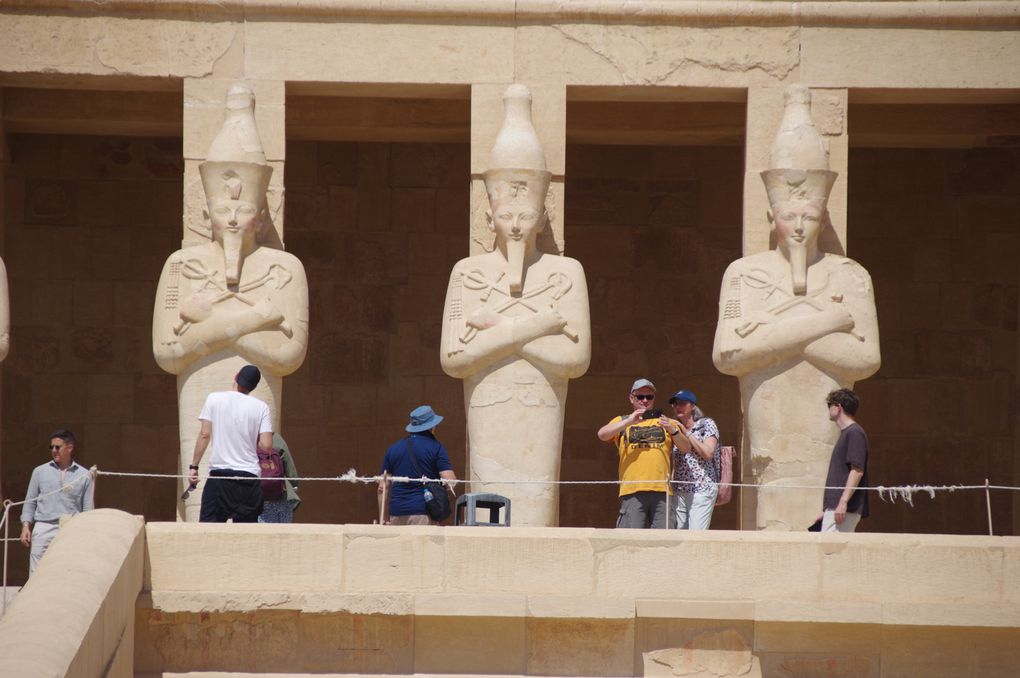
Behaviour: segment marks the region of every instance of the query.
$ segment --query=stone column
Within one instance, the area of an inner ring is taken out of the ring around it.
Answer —
[[[307,345],[307,284],[302,266],[294,258],[282,252],[285,142],[285,87],[282,81],[244,80],[256,96],[255,123],[267,164],[274,170],[266,193],[268,222],[259,233],[258,245],[274,254],[245,259],[245,277],[267,270],[286,277],[273,284],[286,321],[271,332],[263,332],[257,348],[236,346],[220,349],[181,365],[160,363],[177,376],[179,400],[178,404],[181,453],[178,466],[185,473],[190,462],[199,427],[196,416],[209,392],[231,390],[234,375],[245,363],[256,363],[263,370],[263,379],[252,394],[270,406],[275,431],[280,430],[283,375],[293,372],[303,360],[304,348],[296,352],[293,343]],[[175,323],[177,292],[167,292],[166,285],[176,286],[173,260],[189,257],[202,261],[212,240],[211,224],[206,214],[208,197],[205,192],[199,170],[224,122],[228,91],[237,78],[207,78],[184,80],[183,149],[185,163],[182,250],[172,255],[164,269],[157,295],[156,312],[165,311],[171,319],[154,317],[154,350],[166,363],[168,352],[160,353],[160,347],[174,339],[169,333],[169,326]],[[185,520],[197,520],[200,494],[194,492],[186,503],[178,503],[178,517]],[[207,267],[212,277],[223,276],[222,251],[219,262],[211,261]],[[254,302],[269,288],[260,288],[244,296]],[[210,456],[208,450],[202,462],[201,476],[205,478]],[[175,298],[174,307],[161,308],[171,296]],[[289,294],[303,299],[288,299]]]
[[[566,87],[562,84],[532,86],[523,82],[533,94],[532,119],[544,151],[548,170],[553,174],[546,203],[550,220],[549,225],[538,244],[542,251],[555,254],[563,254],[565,250],[565,239],[563,218],[565,159]],[[471,152],[470,255],[476,255],[491,251],[494,245],[494,235],[487,227],[485,215],[489,206],[482,175],[488,168],[489,154],[503,121],[503,94],[510,83],[472,85],[471,116]]]
[[[771,206],[760,173],[770,167],[770,150],[784,112],[784,86],[753,86],[748,88],[746,122],[742,254],[746,256],[774,249],[771,225],[766,215]],[[824,252],[846,255],[847,231],[848,140],[847,125],[847,89],[812,89],[811,117],[829,152],[829,168],[838,174],[827,203],[831,225],[824,228],[819,237],[819,249]],[[741,494],[740,509],[740,529],[757,529],[757,492],[744,490]],[[745,431],[741,443],[741,483],[754,483],[750,447]],[[819,510],[821,506],[821,494],[819,490]]]
[[[9,346],[10,323],[8,285],[5,267],[1,258],[0,261],[0,315],[0,363],[6,357]],[[6,205],[5,194],[8,152],[6,132],[4,125],[4,88],[0,87],[0,206]],[[5,210],[0,207],[0,252],[4,252],[5,232]],[[0,442],[0,501],[4,498],[2,494],[2,485],[3,475],[2,468],[3,450]],[[3,426],[2,411],[2,397],[0,397],[0,432]],[[0,394],[2,394],[2,370],[0,370]]]

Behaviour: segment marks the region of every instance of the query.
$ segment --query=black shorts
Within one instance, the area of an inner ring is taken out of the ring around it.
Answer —
[[[260,478],[250,473],[226,469],[215,469],[210,471],[210,476],[203,491],[201,505],[200,522],[225,522],[230,519],[237,523],[255,523],[262,511],[263,501]]]

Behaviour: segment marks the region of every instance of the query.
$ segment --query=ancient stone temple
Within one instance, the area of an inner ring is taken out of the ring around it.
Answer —
[[[817,1],[657,0],[305,0],[5,0],[0,3],[0,485],[4,498],[19,502],[55,428],[74,430],[76,460],[95,469],[96,510],[67,520],[30,581],[25,547],[8,542],[7,580],[23,587],[0,621],[0,676],[400,675],[1011,676],[1020,661],[1020,435],[1017,428],[1020,190],[1020,5],[1006,0]],[[639,377],[654,381],[662,409],[671,393],[689,389],[735,455],[735,500],[715,507],[709,532],[617,530],[619,454],[595,433],[631,407],[624,394]],[[259,389],[303,476],[295,525],[208,525],[194,522],[200,491],[181,499],[202,400],[251,362],[267,375]],[[374,477],[412,409],[425,403],[447,417],[438,433],[465,491],[498,493],[514,501],[511,527],[379,525]],[[825,411],[828,390],[853,385],[870,445],[869,480],[871,512],[854,534],[810,534],[837,429]]]

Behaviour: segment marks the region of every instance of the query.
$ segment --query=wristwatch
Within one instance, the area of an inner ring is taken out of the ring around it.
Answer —
[[[191,470],[199,470],[199,466],[197,465],[192,464],[187,467]]]

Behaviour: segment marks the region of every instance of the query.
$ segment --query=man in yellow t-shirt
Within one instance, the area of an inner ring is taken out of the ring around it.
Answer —
[[[617,416],[598,431],[599,439],[606,442],[612,441],[616,445],[619,455],[619,476],[621,481],[620,490],[621,505],[616,527],[635,528],[666,528],[668,524],[668,497],[672,492],[668,482],[674,437],[681,435],[681,430],[677,422],[653,410],[656,388],[650,380],[642,378],[635,381],[631,388],[629,398],[633,411],[628,416]]]

